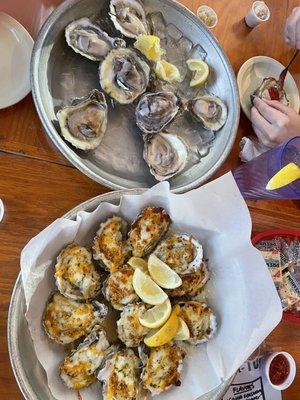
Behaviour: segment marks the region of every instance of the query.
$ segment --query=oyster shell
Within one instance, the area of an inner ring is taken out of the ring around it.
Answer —
[[[75,390],[80,390],[90,385],[96,381],[96,372],[109,352],[109,344],[105,332],[98,327],[95,327],[93,331],[89,334],[81,344],[67,356],[65,358],[59,369],[61,378],[64,384],[69,388]]]
[[[179,347],[173,344],[166,344],[156,348],[151,348],[147,362],[142,371],[141,378],[143,386],[150,391],[151,395],[154,396],[166,391],[174,385],[179,386],[180,384],[180,375],[183,365],[183,360],[185,356],[185,352]]]
[[[190,112],[194,118],[202,123],[205,129],[216,131],[220,130],[226,122],[227,118],[227,107],[221,99],[216,96],[210,95],[203,95],[189,101],[187,107]]]
[[[55,274],[56,284],[60,293],[72,299],[79,300],[90,300],[96,297],[100,293],[101,278],[94,265],[92,259],[92,255],[90,251],[84,247],[73,243],[63,249],[57,258],[57,261],[55,267]]]
[[[127,104],[131,103],[140,95],[145,92],[149,82],[150,72],[150,68],[146,62],[132,49],[119,48],[111,51],[101,64],[99,69],[100,81],[102,88],[108,95],[121,104]]]
[[[57,114],[62,136],[75,147],[84,150],[89,150],[94,149],[100,145],[107,127],[107,105],[104,94],[95,89],[86,97],[74,100],[72,105],[61,109]]]
[[[105,384],[103,384],[103,400],[118,400],[122,399],[131,400],[136,400],[140,399],[139,392],[139,382],[138,378],[140,362],[139,359],[131,349],[121,349],[113,354],[108,360],[107,358],[104,368],[98,373],[98,379]]]
[[[145,140],[143,156],[144,159],[149,166],[151,174],[159,181],[167,180],[181,172],[185,167],[188,157],[188,150],[186,145],[181,138],[173,134],[162,132],[152,136],[148,136]]]
[[[85,57],[94,61],[100,61],[107,55],[112,48],[121,46],[125,48],[126,44],[125,41],[119,38],[112,38],[97,25],[92,23],[89,18],[84,17],[84,18],[79,19],[72,22],[65,28],[65,35],[67,43],[75,52],[80,54]]]
[[[143,257],[150,253],[154,249],[156,245],[163,236],[167,231],[170,225],[171,221],[170,217],[164,209],[160,207],[154,207],[148,206],[142,210],[138,217],[133,223],[130,231],[128,235],[128,239],[132,247],[132,252],[135,257]]]
[[[203,250],[202,246],[196,239],[191,236],[183,234],[185,235],[176,235],[169,237],[161,242],[160,243],[155,250],[154,254],[160,259],[164,262],[178,274],[183,275],[190,274],[198,270],[202,267],[203,255]]]
[[[112,273],[120,269],[130,256],[130,249],[126,240],[127,224],[121,217],[113,217],[100,224],[99,230],[98,230],[94,239],[93,256],[95,260],[99,260],[104,265],[105,269]]]
[[[285,105],[288,106],[289,104],[289,100],[284,89],[280,89],[279,83],[275,78],[271,77],[264,78],[261,84],[255,91],[251,96],[251,101],[253,102],[255,96],[256,96],[262,99],[275,100],[279,101]]]
[[[134,271],[132,267],[126,265],[120,270],[110,274],[108,278],[104,284],[103,292],[105,297],[111,304],[116,310],[122,310],[126,305],[134,302],[138,300],[138,296],[137,296],[133,287],[132,282]]]
[[[123,35],[129,38],[137,38],[141,34],[149,34],[150,32],[148,24],[146,18],[146,14],[142,2],[138,0],[110,0],[110,11],[109,15],[116,29],[120,31]]]
[[[143,303],[133,303],[135,304],[130,304],[125,307],[120,315],[120,319],[117,321],[117,326],[118,336],[121,341],[128,347],[138,347],[141,343],[146,335],[149,331],[149,329],[141,325],[138,317],[142,317],[147,309],[147,306]]]
[[[188,302],[180,303],[181,310],[180,317],[185,321],[188,326],[190,333],[190,338],[188,342],[195,345],[201,344],[207,342],[215,334],[217,327],[217,321],[215,316],[212,311],[205,303],[201,303],[196,301],[190,301]]]
[[[145,133],[157,133],[162,131],[173,119],[179,111],[179,102],[177,97],[171,92],[158,92],[156,93],[147,93],[142,96],[140,100],[136,109],[136,122],[139,128]]]
[[[102,322],[108,311],[105,305],[95,301],[92,303],[82,303],[66,297],[58,292],[54,292],[49,298],[44,311],[43,318],[43,324],[45,331],[50,338],[51,339],[60,344],[68,344],[90,333],[94,327]]]

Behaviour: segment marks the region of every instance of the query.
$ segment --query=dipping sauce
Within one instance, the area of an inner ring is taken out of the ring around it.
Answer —
[[[269,372],[270,381],[271,381],[273,385],[279,385],[283,384],[289,375],[290,373],[290,365],[288,359],[282,354],[278,354],[272,361],[270,365]]]
[[[261,20],[266,20],[268,16],[268,9],[266,5],[262,2],[254,6],[254,11],[258,18],[263,19]]]

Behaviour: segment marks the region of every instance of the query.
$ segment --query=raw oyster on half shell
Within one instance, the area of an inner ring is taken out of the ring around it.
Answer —
[[[201,122],[204,128],[209,130],[216,131],[220,130],[223,127],[227,120],[227,107],[223,101],[219,98],[210,94],[197,97],[193,99],[188,102],[187,107],[193,117],[200,122]]]
[[[71,106],[63,107],[57,114],[62,136],[69,142],[78,149],[87,150],[94,149],[99,146],[104,136],[107,126],[107,104],[103,93],[95,89],[91,91],[89,95],[83,98],[74,100]]]
[[[80,54],[85,57],[94,61],[101,61],[109,53],[112,48],[119,47],[125,47],[126,45],[125,41],[119,38],[112,38],[97,25],[93,23],[89,18],[85,17],[71,22],[65,29],[65,35],[67,43],[75,52]]]
[[[77,300],[82,300],[86,301],[94,298],[100,293],[101,278],[92,260],[92,253],[86,248],[74,243],[69,245],[60,252],[55,267],[55,274],[56,284],[60,292],[67,297]]]
[[[73,300],[64,296],[58,292],[54,292],[49,298],[44,311],[43,318],[43,325],[46,332],[49,337],[56,342],[63,345],[71,343],[80,338],[89,334],[95,326],[101,323],[107,314],[108,309],[104,304],[94,301],[91,303],[84,303]]]
[[[284,89],[280,87],[279,83],[275,78],[271,77],[264,78],[261,84],[255,91],[251,96],[252,103],[255,97],[256,96],[262,99],[272,100],[276,100],[287,106],[289,105],[289,100]]]
[[[136,122],[139,128],[145,133],[157,133],[162,131],[173,119],[179,111],[179,101],[176,95],[171,92],[159,92],[155,93],[147,93],[142,96],[137,106],[135,116],[136,114]]]
[[[150,72],[150,68],[146,62],[138,55],[136,51],[126,48],[120,48],[111,51],[104,60],[100,66],[99,73],[101,87],[109,96],[121,104],[127,104],[131,103],[139,96],[146,91],[149,82]]]
[[[146,15],[143,4],[140,0],[110,0],[110,11],[109,15],[116,29],[120,31],[125,37],[132,38],[137,38],[141,34],[149,34],[150,32],[146,17]]]
[[[105,333],[100,327],[95,327],[93,331],[88,335],[82,343],[65,358],[59,369],[60,371],[60,376],[65,385],[69,388],[75,390],[79,390],[89,386],[96,381],[96,373],[107,355],[109,351],[109,346],[110,346]]]
[[[159,181],[164,181],[180,173],[184,168],[187,162],[188,156],[188,148],[182,139],[178,135],[162,132],[160,132],[152,136],[148,136],[145,140],[143,156],[144,159],[149,166],[151,174]]]

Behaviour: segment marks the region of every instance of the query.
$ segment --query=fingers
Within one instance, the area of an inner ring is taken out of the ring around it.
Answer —
[[[260,129],[253,125],[253,129],[258,138],[260,142],[261,143],[265,146],[270,148],[272,147],[272,143],[271,145],[270,141]]]
[[[272,129],[272,125],[265,119],[263,117],[257,109],[256,107],[252,107],[251,112],[251,119],[253,126],[253,128],[259,139],[264,145],[269,146],[270,146],[270,142],[268,134]]]
[[[272,124],[276,123],[280,117],[281,111],[277,110],[279,109],[274,108],[266,102],[257,97],[255,97],[254,101],[254,105],[259,112],[264,118],[266,120]]]
[[[294,47],[300,48],[300,7],[295,7],[297,8],[294,8],[291,14],[288,18],[285,27],[285,39],[287,43]]]
[[[287,115],[289,115],[295,111],[291,108],[287,106],[276,100],[273,100],[263,99],[263,103],[264,102],[271,107],[272,107],[281,112]]]

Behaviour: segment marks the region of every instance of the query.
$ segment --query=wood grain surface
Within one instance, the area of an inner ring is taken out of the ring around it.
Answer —
[[[5,205],[5,216],[0,225],[0,388],[0,399],[21,400],[22,396],[18,388],[11,370],[7,351],[6,334],[7,313],[11,294],[15,280],[19,272],[19,258],[21,249],[30,239],[55,219],[79,203],[108,190],[86,177],[74,168],[55,148],[45,134],[35,110],[31,96],[30,94],[18,104],[5,110],[0,110],[0,195]],[[299,2],[295,0],[266,0],[271,12],[271,20],[252,30],[245,26],[243,19],[252,3],[250,0],[206,0],[205,4],[212,6],[217,12],[219,19],[218,25],[213,30],[228,56],[236,73],[245,60],[256,55],[266,55],[274,58],[283,63],[287,62],[293,51],[283,41],[282,36],[286,17]],[[300,230],[300,209],[299,202],[287,201],[249,201],[248,203],[253,222],[254,233],[268,229],[289,227]],[[24,2],[17,0],[0,0],[0,11],[5,11],[20,21],[29,31],[35,37],[43,21],[61,0],[28,0]],[[300,400],[300,326],[283,321],[266,340],[267,345],[274,349],[280,349],[290,352],[296,359],[299,371],[294,384],[282,394],[283,400]],[[215,176],[219,176],[238,165],[239,141],[242,136],[252,134],[251,124],[242,113],[237,139],[229,158]],[[291,70],[298,85],[300,84],[300,57]],[[203,2],[199,1],[185,0],[181,2],[195,12]]]

